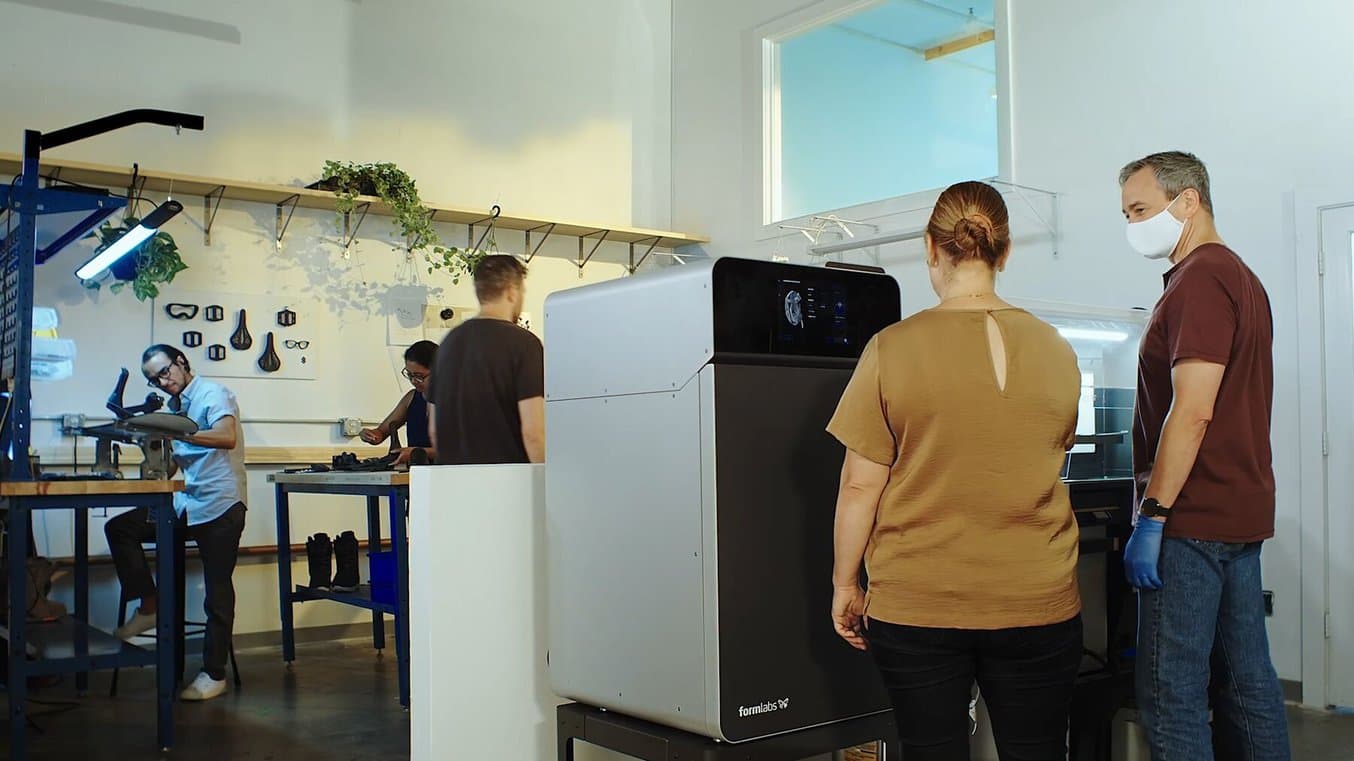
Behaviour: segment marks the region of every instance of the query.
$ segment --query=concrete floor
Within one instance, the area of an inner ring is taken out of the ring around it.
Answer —
[[[176,714],[176,744],[170,754],[160,754],[155,747],[155,702],[154,669],[123,670],[116,699],[107,697],[111,671],[92,674],[90,694],[74,711],[48,717],[34,716],[34,721],[44,732],[28,729],[29,761],[138,761],[142,759],[229,759],[233,761],[387,761],[409,757],[409,714],[399,706],[396,666],[392,649],[379,658],[368,642],[298,644],[297,659],[291,669],[286,668],[276,647],[238,653],[243,689],[203,704],[179,703]],[[33,694],[40,701],[75,701],[73,681]],[[5,741],[0,758],[8,759],[8,723],[0,731]],[[196,675],[196,658],[188,657],[189,679]],[[51,709],[30,703],[29,710],[36,715]]]
[[[42,731],[29,730],[30,761],[135,761],[141,759],[231,759],[237,761],[389,761],[409,756],[409,714],[399,707],[393,652],[378,658],[367,641],[298,645],[298,659],[291,669],[284,668],[276,648],[239,653],[244,689],[203,704],[180,704],[177,713],[177,743],[171,754],[159,754],[154,747],[154,671],[148,668],[123,672],[119,698],[108,698],[109,672],[92,675],[90,697],[76,700],[72,681],[37,692],[36,701],[77,701],[78,707],[63,714],[33,717]],[[1289,709],[1295,761],[1354,761],[1354,716]],[[1,730],[0,758],[9,759],[8,723]],[[52,708],[30,703],[30,711],[40,714]]]

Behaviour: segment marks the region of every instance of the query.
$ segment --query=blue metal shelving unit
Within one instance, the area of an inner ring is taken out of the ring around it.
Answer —
[[[21,173],[8,185],[0,185],[0,276],[3,280],[3,300],[0,304],[0,378],[9,392],[0,399],[0,466],[8,460],[8,470],[0,469],[0,476],[7,499],[6,557],[10,582],[8,626],[8,686],[11,758],[22,761],[26,753],[26,681],[31,675],[75,673],[78,688],[84,688],[89,670],[157,663],[159,744],[163,749],[171,745],[174,647],[169,623],[176,617],[171,600],[169,610],[162,610],[158,652],[153,655],[92,630],[82,619],[87,607],[87,512],[89,508],[144,505],[158,507],[157,550],[161,586],[173,582],[173,496],[163,489],[144,489],[135,494],[109,495],[92,488],[89,493],[62,495],[62,489],[24,488],[34,475],[30,461],[32,340],[35,269],[129,202],[127,198],[41,184],[40,167],[41,152],[141,122],[202,131],[203,116],[140,108],[50,132],[25,131]],[[76,616],[43,623],[28,622],[23,604],[32,509],[71,509],[76,511]],[[56,230],[39,244],[39,223],[46,218]],[[73,223],[57,215],[72,215]],[[30,658],[30,643],[38,656]]]
[[[31,392],[32,312],[36,266],[56,255],[61,249],[93,230],[102,220],[126,205],[129,199],[41,186],[40,163],[41,152],[135,124],[145,123],[198,130],[205,128],[202,116],[151,109],[131,110],[47,133],[35,130],[25,131],[22,172],[9,186],[0,186],[0,212],[8,212],[8,220],[18,219],[17,227],[9,223],[0,244],[0,260],[3,264],[3,303],[0,307],[0,379],[10,382],[10,394],[0,414],[0,453],[11,452],[10,472],[3,476],[8,480],[31,480],[32,474],[28,451],[31,440]],[[44,247],[38,245],[39,217],[80,212],[87,214]]]

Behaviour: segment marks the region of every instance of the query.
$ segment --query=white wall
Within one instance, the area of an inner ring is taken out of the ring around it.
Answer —
[[[51,152],[56,157],[264,182],[313,182],[326,158],[396,161],[416,178],[426,199],[477,208],[501,203],[504,213],[664,228],[668,223],[670,70],[667,0],[610,0],[572,11],[538,0],[497,3],[304,0],[293,4],[144,1],[133,4],[89,4],[86,13],[69,13],[0,1],[0,48],[6,51],[6,78],[0,82],[0,151],[19,152],[24,128],[49,130],[131,107],[158,107],[205,114],[207,131],[176,136],[165,128],[137,126]],[[168,225],[190,266],[164,293],[161,305],[183,290],[266,295],[312,313],[310,352],[321,365],[317,380],[225,380],[239,395],[249,446],[364,446],[338,436],[338,417],[380,420],[404,391],[399,347],[387,347],[387,316],[395,299],[426,293],[435,304],[474,305],[473,288],[427,272],[395,249],[389,218],[367,218],[350,258],[341,257],[331,213],[297,210],[280,252],[273,249],[273,207],[226,201],[215,221],[210,248],[203,243],[201,200],[179,196],[187,211]],[[81,243],[38,271],[36,303],[59,307],[62,336],[79,342],[76,378],[35,387],[34,414],[42,418],[75,411],[98,416],[119,367],[134,369],[151,337],[151,305],[122,294],[84,292],[69,273],[89,250]],[[620,276],[624,248],[607,244],[580,275],[574,240],[554,239],[530,265],[527,311],[540,316],[548,292]],[[240,567],[237,633],[277,630],[275,563]],[[365,529],[360,499],[338,504],[311,497],[294,502],[293,542],[313,530]],[[264,467],[251,467],[247,544],[274,544],[273,498]],[[38,529],[40,548],[53,555],[70,554],[70,516],[52,515]],[[363,620],[354,608],[307,605],[297,624],[318,625]],[[33,441],[41,449],[70,449],[53,420],[38,420]],[[94,616],[111,624],[112,586],[99,586]],[[498,232],[501,250],[521,251],[521,233]],[[465,246],[465,228],[441,226],[444,241]],[[98,518],[90,534],[93,553],[105,551]],[[251,330],[261,342],[264,315],[251,316]],[[144,391],[133,382],[129,400]]]
[[[496,202],[518,214],[667,228],[669,214],[670,52],[669,0],[593,0],[561,3],[544,0],[374,0],[354,4],[351,28],[352,134],[357,155],[363,160],[385,159],[421,167],[420,188],[426,197],[458,205],[484,206]]]
[[[1334,0],[1296,4],[1272,1],[1239,5],[1218,0],[1183,3],[1154,0],[1131,4],[1089,4],[1072,0],[1010,3],[1014,180],[1062,193],[1060,257],[1053,259],[1046,244],[1019,245],[1002,285],[1010,296],[1119,307],[1150,306],[1159,294],[1161,266],[1139,259],[1124,244],[1116,177],[1121,164],[1148,152],[1174,148],[1193,150],[1210,165],[1220,232],[1254,268],[1269,289],[1276,320],[1275,468],[1279,484],[1278,537],[1265,548],[1266,587],[1275,591],[1276,614],[1270,627],[1275,664],[1284,679],[1299,680],[1301,675],[1298,470],[1299,458],[1296,278],[1315,275],[1295,272],[1291,232],[1286,226],[1287,194],[1310,183],[1328,184],[1354,172],[1354,145],[1348,140],[1348,125],[1354,122],[1354,101],[1341,97],[1354,56],[1342,33],[1354,23],[1354,6]],[[760,153],[747,150],[745,138],[760,94],[748,86],[750,30],[807,5],[799,0],[762,0],[733,4],[710,0],[677,3],[674,21],[673,223],[710,233],[714,255],[766,256],[774,252],[804,261],[802,241],[758,241],[757,208],[743,187],[759,175]],[[902,282],[906,312],[932,304],[914,243],[881,249],[882,261]]]
[[[1275,591],[1275,614],[1270,627],[1275,664],[1284,679],[1301,680],[1299,459],[1320,454],[1299,448],[1298,389],[1304,366],[1298,355],[1296,283],[1316,273],[1296,270],[1286,195],[1307,186],[1334,182],[1354,172],[1354,151],[1345,128],[1354,118],[1354,102],[1329,95],[1345,84],[1354,55],[1340,31],[1354,24],[1354,6],[1335,0],[1303,3],[1259,2],[1239,6],[1219,0],[1189,3],[1154,2],[1106,6],[1061,1],[1015,4],[1012,31],[1016,154],[1014,163],[1020,180],[1066,192],[1064,213],[1067,259],[1056,274],[1031,272],[1019,287],[1091,294],[1116,305],[1145,304],[1157,293],[1159,267],[1136,260],[1123,245],[1114,174],[1122,163],[1146,152],[1177,147],[1194,151],[1209,164],[1220,233],[1246,259],[1267,286],[1275,316],[1275,401],[1273,432],[1276,476],[1279,482],[1278,535],[1265,549],[1266,586]],[[1302,41],[1279,48],[1274,40]]]
[[[60,149],[53,156],[169,169],[186,173],[286,184],[316,180],[325,158],[396,162],[414,174],[425,199],[475,208],[501,203],[507,213],[666,228],[669,206],[670,28],[668,0],[601,0],[565,4],[531,0],[485,3],[468,0],[302,0],[280,4],[254,0],[225,4],[196,0],[141,0],[123,4],[90,4],[86,13],[67,13],[0,1],[0,44],[6,52],[5,108],[0,117],[0,150],[19,152],[23,128],[53,129],[129,108],[154,107],[204,114],[208,131],[180,136],[156,127],[137,127]]]
[[[131,128],[53,151],[55,157],[171,169],[186,173],[274,182],[312,181],[323,162],[345,141],[349,119],[349,3],[313,0],[277,4],[259,0],[222,4],[196,0],[143,0],[135,3],[89,3],[87,13],[62,12],[6,2],[0,3],[0,45],[6,52],[6,76],[0,86],[7,103],[0,116],[0,151],[21,152],[22,128],[50,130],[127,109],[146,107],[192,112],[206,116],[207,133],[186,132],[176,140],[172,131],[148,126]]]

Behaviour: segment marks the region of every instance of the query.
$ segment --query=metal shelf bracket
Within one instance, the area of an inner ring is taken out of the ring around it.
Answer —
[[[556,223],[546,223],[535,227],[529,228],[524,231],[525,242],[524,249],[526,256],[523,262],[529,264],[536,256],[541,248],[554,230]],[[532,233],[544,230],[541,238],[533,248],[532,244]]]
[[[219,185],[203,196],[204,228],[204,246],[211,246],[211,230],[226,189],[224,185]]]
[[[275,217],[275,246],[277,250],[281,250],[284,236],[300,200],[300,194],[294,194],[276,204]],[[287,212],[284,220],[283,211],[285,207]]]
[[[604,229],[580,235],[578,239],[579,243],[579,252],[576,264],[579,270],[579,277],[582,278],[584,268],[593,257],[602,244],[607,238],[611,231]],[[592,238],[597,235],[596,240],[589,252],[585,256],[584,252],[585,248],[585,240]]]
[[[371,202],[365,202],[356,206],[352,212],[347,212],[343,215],[344,223],[344,258],[351,256],[351,247],[371,206]],[[358,215],[355,225],[351,219],[355,211]]]
[[[629,245],[629,263],[627,270],[629,274],[633,275],[636,271],[653,252],[661,240],[661,236],[655,236],[645,240],[631,242]],[[637,262],[635,258],[636,245],[642,245],[647,242],[648,246]]]

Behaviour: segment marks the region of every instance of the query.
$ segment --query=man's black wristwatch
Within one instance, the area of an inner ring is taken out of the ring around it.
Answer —
[[[1142,500],[1139,507],[1138,514],[1140,517],[1169,519],[1171,514],[1172,508],[1162,505],[1157,499],[1148,497]]]

